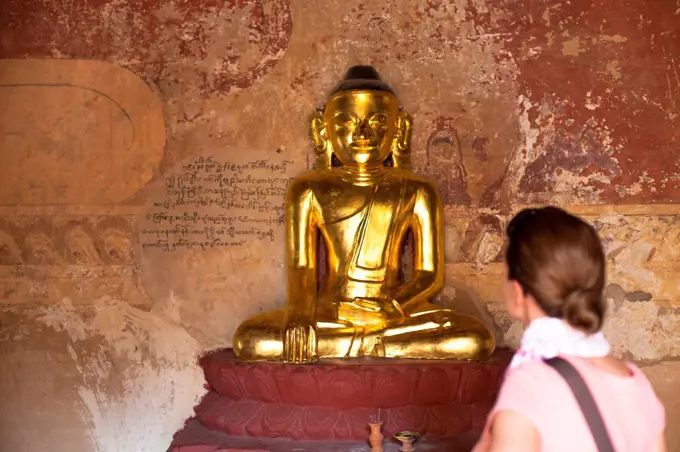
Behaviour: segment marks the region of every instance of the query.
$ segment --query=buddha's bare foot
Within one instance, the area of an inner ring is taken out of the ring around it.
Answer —
[[[386,331],[383,337],[383,341],[387,357],[418,359],[446,359],[467,360],[486,359],[493,351],[495,347],[495,339],[492,331],[485,326],[482,322],[472,317],[460,314],[447,309],[431,309],[426,304],[421,311],[413,313],[407,321],[395,328]]]
[[[287,363],[300,364],[314,362],[318,360],[317,345],[317,335],[314,323],[311,319],[306,316],[299,314],[293,314],[288,319],[284,330],[283,351],[283,361]]]

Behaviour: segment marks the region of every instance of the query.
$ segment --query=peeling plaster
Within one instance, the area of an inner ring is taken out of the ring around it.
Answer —
[[[562,43],[562,54],[566,56],[571,56],[576,57],[580,55],[581,53],[585,53],[587,51],[582,46],[581,40],[577,37],[576,37]]]
[[[607,71],[612,77],[614,80],[618,81],[622,79],[621,66],[619,62],[619,61],[614,60],[607,63],[606,67]]]
[[[600,41],[609,42],[619,43],[623,43],[628,41],[628,38],[620,35],[601,35],[599,38]]]
[[[612,352],[615,356],[640,361],[657,361],[664,358],[680,356],[680,343],[677,339],[677,332],[680,327],[680,315],[674,313],[661,313],[657,304],[652,301],[625,301],[618,309],[612,298],[607,298],[608,308],[603,330],[612,348]],[[514,348],[519,347],[521,338],[524,328],[521,322],[509,319],[502,303],[492,303],[487,305],[496,325],[501,326],[502,337],[498,338],[500,344]]]
[[[198,342],[172,320],[132,307],[128,302],[111,298],[102,298],[88,305],[74,307],[68,298],[53,307],[37,307],[31,312],[36,321],[57,332],[66,333],[69,343],[67,349],[82,377],[82,384],[77,389],[80,396],[81,415],[84,422],[91,425],[89,432],[95,452],[118,452],[125,451],[158,452],[166,449],[173,434],[180,428],[191,413],[190,408],[197,404],[203,394],[204,376],[196,363],[202,349]],[[18,329],[11,340],[19,341],[27,339]],[[112,390],[111,382],[117,382],[118,389]],[[97,344],[93,350],[91,344]]]
[[[661,313],[659,307],[653,301],[643,302],[626,302],[617,310],[612,301],[608,299],[609,303],[608,309],[612,314],[605,324],[604,331],[612,345],[613,354],[640,361],[660,360],[664,357],[675,357],[680,356],[680,343],[677,339],[677,332],[680,327],[680,315],[673,313]]]
[[[532,103],[528,96],[520,95],[518,103],[519,129],[521,140],[519,148],[515,151],[504,182],[507,190],[525,192],[529,202],[548,202],[567,203],[576,201],[584,203],[588,203],[597,198],[602,190],[610,186],[613,177],[619,175],[619,165],[615,158],[609,156],[622,147],[623,143],[617,143],[614,135],[603,119],[593,116],[581,123],[565,118],[563,111],[571,106],[571,102],[553,97],[546,97],[538,104]],[[584,108],[593,111],[599,111],[601,98],[586,92]]]

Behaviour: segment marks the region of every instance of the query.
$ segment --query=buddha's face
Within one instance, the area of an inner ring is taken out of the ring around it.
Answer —
[[[398,100],[392,94],[376,91],[348,91],[338,93],[331,97],[324,110],[324,120],[327,136],[333,148],[335,154],[342,164],[350,166],[376,164],[382,164],[390,154],[391,146],[397,132],[397,126],[399,114]]]

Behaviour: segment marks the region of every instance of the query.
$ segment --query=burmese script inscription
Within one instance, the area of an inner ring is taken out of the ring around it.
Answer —
[[[144,250],[159,250],[172,253],[181,250],[202,250],[243,247],[254,241],[273,242],[280,239],[285,213],[285,194],[295,171],[293,160],[261,158],[238,162],[210,157],[200,157],[181,166],[180,170],[165,175],[159,199],[152,200],[143,223],[140,236],[141,245]]]
[[[137,219],[138,247],[141,281],[146,293],[163,309],[180,319],[183,325],[197,325],[189,332],[208,349],[228,346],[237,326],[245,319],[264,309],[273,309],[285,302],[285,196],[291,180],[305,170],[305,155],[281,149],[225,148],[207,150],[198,155],[176,163],[153,181],[144,191],[145,204]]]

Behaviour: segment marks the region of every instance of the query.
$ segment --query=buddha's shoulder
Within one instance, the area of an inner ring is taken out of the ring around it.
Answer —
[[[393,174],[393,178],[401,180],[405,183],[407,187],[421,191],[433,192],[434,193],[438,192],[437,186],[429,179],[416,173],[410,171],[399,169],[395,169]]]
[[[289,196],[298,197],[304,196],[305,193],[314,192],[318,191],[321,187],[326,186],[330,183],[332,184],[336,178],[331,171],[325,171],[311,170],[303,173],[292,179],[289,185],[288,190]]]
[[[324,184],[337,178],[330,170],[325,170],[321,171],[317,170],[311,170],[303,173],[292,179],[290,183],[290,187],[299,189],[312,188],[319,185]]]

